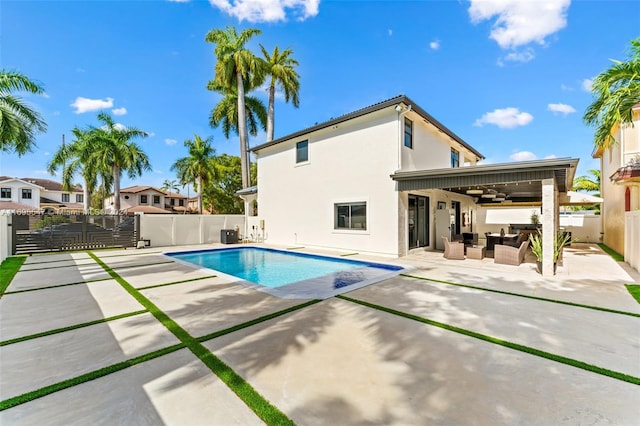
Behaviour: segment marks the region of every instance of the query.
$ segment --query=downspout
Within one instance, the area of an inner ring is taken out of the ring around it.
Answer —
[[[398,113],[398,129],[399,141],[397,150],[398,154],[397,165],[397,170],[401,170],[401,158],[402,146],[404,145],[403,138],[404,133],[403,129],[404,124],[400,118],[412,110],[412,105],[408,105],[405,109],[400,103],[394,108]]]

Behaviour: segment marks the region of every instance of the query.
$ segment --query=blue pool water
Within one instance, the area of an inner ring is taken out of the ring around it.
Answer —
[[[397,271],[403,269],[397,266],[366,262],[347,259],[340,259],[303,253],[295,253],[272,249],[253,247],[240,247],[236,248],[215,249],[202,251],[167,253],[167,255],[183,261],[225,273],[265,287],[273,288],[325,276],[331,276],[334,289],[344,287],[360,281],[371,275],[372,269],[381,272]]]

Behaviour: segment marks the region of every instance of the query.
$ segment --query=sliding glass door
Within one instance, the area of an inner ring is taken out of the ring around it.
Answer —
[[[414,248],[429,246],[429,197],[414,195],[408,195],[408,231],[409,249]]]

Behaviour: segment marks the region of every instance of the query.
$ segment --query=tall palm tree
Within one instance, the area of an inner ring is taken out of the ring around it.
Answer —
[[[265,71],[266,75],[270,77],[269,88],[268,113],[267,125],[266,130],[267,133],[266,142],[272,141],[274,137],[274,106],[276,85],[278,85],[284,94],[286,103],[291,100],[294,107],[299,107],[299,90],[300,86],[299,79],[299,75],[294,68],[299,65],[298,61],[292,57],[293,51],[290,49],[286,49],[280,52],[279,47],[275,47],[272,55],[260,44],[266,67]]]
[[[34,94],[43,94],[44,90],[42,86],[18,72],[5,70],[3,68],[0,72],[0,151],[9,152],[14,151],[21,156],[31,151],[35,145],[35,134],[39,132],[46,132],[46,124],[39,113],[27,106],[21,98],[12,94],[16,91],[24,91]]]
[[[171,170],[176,172],[178,179],[183,183],[193,184],[198,194],[198,210],[201,215],[203,212],[203,193],[206,187],[213,179],[217,179],[217,166],[215,160],[215,150],[211,145],[212,137],[202,139],[199,135],[195,134],[193,140],[188,139],[184,141],[184,145],[188,150],[188,156],[179,159],[171,166]]]
[[[595,78],[592,84],[592,91],[595,99],[588,107],[583,117],[586,124],[596,127],[594,145],[599,148],[607,148],[616,143],[613,134],[617,126],[621,126],[632,122],[632,108],[640,102],[640,37],[631,41],[630,53],[627,62],[612,60],[613,65]]]
[[[238,115],[237,89],[218,84],[213,80],[206,86],[210,90],[220,93],[224,96],[218,104],[212,109],[209,119],[209,124],[213,127],[221,126],[224,135],[228,139],[231,133],[239,134],[238,120]],[[246,122],[249,134],[253,136],[257,135],[259,127],[264,130],[266,125],[267,117],[267,111],[262,101],[256,97],[252,96],[245,96],[245,110]],[[249,180],[249,187],[252,181]]]
[[[91,195],[96,189],[98,177],[101,174],[110,173],[106,170],[99,170],[98,165],[94,158],[93,153],[96,148],[96,142],[90,131],[80,129],[76,127],[72,131],[75,139],[69,144],[62,144],[59,149],[55,152],[51,160],[47,166],[48,172],[54,175],[58,168],[62,167],[62,183],[65,190],[69,191],[73,185],[72,182],[75,176],[80,173],[84,179],[83,192],[83,209],[85,214],[89,213],[91,204]]]
[[[263,62],[247,49],[246,45],[253,36],[261,34],[260,30],[252,28],[243,30],[239,35],[234,27],[228,27],[224,30],[214,28],[206,35],[205,40],[216,45],[214,52],[217,60],[215,67],[215,82],[228,87],[236,86],[237,90],[238,131],[240,142],[241,163],[243,188],[250,186],[249,166],[248,135],[245,107],[245,81],[261,81],[264,77],[263,70],[264,66]]]
[[[180,185],[178,180],[173,180],[165,179],[161,188],[164,191],[168,191],[172,192],[179,193],[180,189]]]
[[[147,133],[134,127],[126,127],[116,123],[108,113],[99,113],[97,119],[104,124],[100,127],[92,127],[91,130],[97,144],[97,149],[93,153],[94,159],[100,168],[109,168],[113,177],[114,211],[120,212],[120,180],[122,173],[126,172],[131,179],[141,176],[143,172],[151,169],[148,156],[132,139],[140,137],[147,137]]]

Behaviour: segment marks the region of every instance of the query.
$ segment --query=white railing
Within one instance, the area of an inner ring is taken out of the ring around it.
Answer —
[[[638,271],[640,271],[640,210],[625,212],[625,240],[624,255],[625,261]]]
[[[220,243],[220,231],[224,229],[239,229],[241,234],[244,229],[245,215],[195,215],[173,214],[140,214],[140,239],[149,240],[152,246],[166,246]]]

